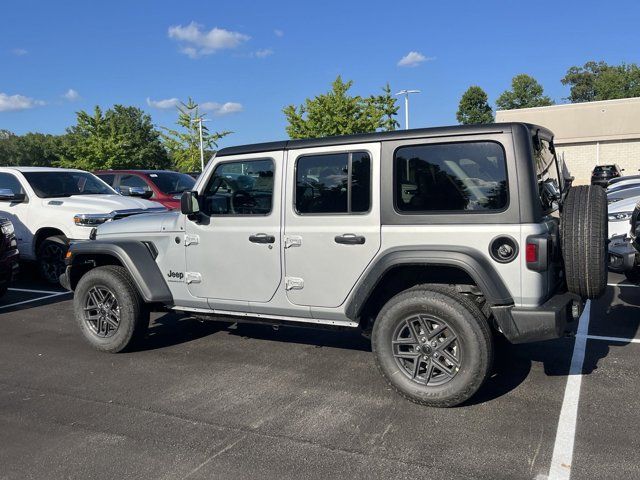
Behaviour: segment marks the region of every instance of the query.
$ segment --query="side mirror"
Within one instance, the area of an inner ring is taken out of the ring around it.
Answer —
[[[197,192],[191,191],[184,191],[181,196],[181,213],[188,216],[191,220],[195,216],[200,212],[197,194]]]
[[[10,189],[0,189],[0,201],[7,202],[20,203],[25,201],[26,197],[25,193],[20,193],[16,194]]]
[[[152,190],[141,187],[130,187],[123,189],[121,189],[121,193],[126,196],[138,197],[146,199],[150,198],[153,194]]]

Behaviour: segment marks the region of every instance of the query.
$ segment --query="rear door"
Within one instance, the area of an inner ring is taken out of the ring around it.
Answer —
[[[344,303],[350,291],[380,248],[380,208],[379,191],[380,143],[338,146],[288,151],[285,209],[285,284],[288,300],[297,305],[323,307],[337,307]]]

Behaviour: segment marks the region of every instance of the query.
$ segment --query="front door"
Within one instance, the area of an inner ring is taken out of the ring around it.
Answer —
[[[344,303],[350,291],[380,248],[380,205],[379,196],[380,143],[294,150],[288,151],[285,212],[285,261],[287,298],[296,305],[323,307],[337,307]]]
[[[211,299],[213,304],[226,300],[235,301],[268,302],[274,295],[281,281],[281,203],[280,199],[283,158],[283,152],[267,154],[254,154],[241,157],[225,157],[216,161],[213,173],[199,189],[199,202],[202,215],[199,221],[186,221],[185,249],[187,270],[185,276],[190,293],[197,297]]]

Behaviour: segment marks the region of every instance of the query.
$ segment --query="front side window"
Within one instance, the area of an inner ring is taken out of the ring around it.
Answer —
[[[397,149],[394,156],[395,179],[394,184],[395,206],[400,213],[426,212],[437,212],[491,211],[502,210],[508,205],[508,192],[505,156],[503,148],[496,142],[461,142],[444,144],[412,145]]]
[[[295,203],[297,212],[301,214],[328,214],[361,213],[369,211],[371,194],[371,164],[369,155],[366,151],[345,153],[327,154],[303,156],[298,159],[296,167],[296,186]]]
[[[152,173],[148,173],[147,176],[159,190],[165,194],[172,195],[177,195],[189,190],[192,190],[195,183],[195,179],[189,175],[177,172],[154,172]]]
[[[208,215],[268,215],[272,209],[274,182],[274,165],[272,159],[253,160],[228,162],[217,165],[201,198],[201,211]]]
[[[9,173],[0,173],[0,189],[6,189],[10,190],[15,194],[20,194],[24,193],[23,189],[18,179],[13,175]]]
[[[119,186],[120,191],[125,193],[129,192],[132,187],[137,188],[141,188],[146,191],[150,190],[150,189],[146,181],[137,175],[131,174],[123,174],[120,179]]]
[[[65,171],[43,171],[39,172],[23,172],[23,174],[39,198],[69,197],[75,195],[113,194],[117,193],[95,176],[87,172]]]

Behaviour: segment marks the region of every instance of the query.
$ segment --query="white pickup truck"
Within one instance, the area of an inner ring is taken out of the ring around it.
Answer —
[[[1,167],[0,172],[0,216],[6,217],[13,222],[21,258],[38,261],[41,277],[52,283],[58,283],[58,279],[64,270],[64,256],[70,242],[89,239],[92,228],[99,224],[134,214],[167,210],[158,203],[138,198],[122,196],[93,174],[81,170],[38,167]]]

